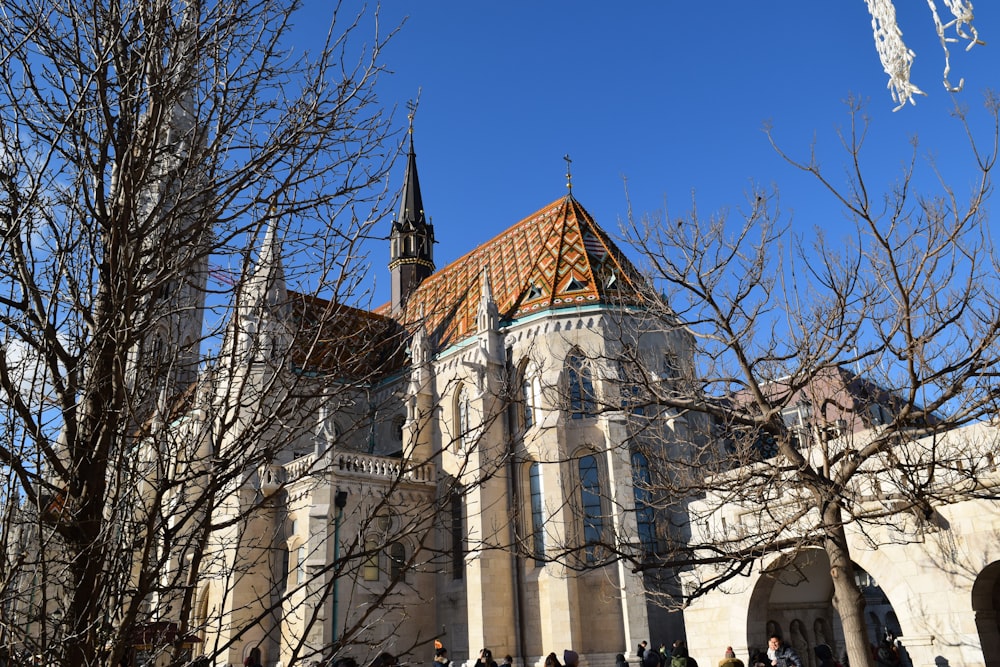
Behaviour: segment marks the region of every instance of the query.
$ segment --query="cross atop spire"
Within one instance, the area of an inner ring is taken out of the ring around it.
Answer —
[[[407,106],[408,112],[407,116],[409,124],[408,131],[412,142],[413,128],[413,123],[417,106],[416,102],[411,100],[407,102]]]
[[[566,163],[566,186],[568,191],[568,195],[572,198],[572,184],[571,163],[572,161],[568,153],[563,157]]]

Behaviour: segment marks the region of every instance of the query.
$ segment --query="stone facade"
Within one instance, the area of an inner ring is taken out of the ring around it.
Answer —
[[[1000,487],[1000,473],[992,462],[1000,434],[993,425],[977,424],[918,442],[923,447],[933,445],[956,456],[941,454],[942,458],[980,466],[979,491],[935,506],[933,517],[902,512],[883,522],[854,522],[847,526],[852,555],[865,596],[870,643],[877,645],[886,629],[894,634],[905,664],[921,667],[956,665],[975,667],[995,665],[1000,657],[1000,627],[997,613],[1000,596],[1000,508],[992,498]],[[807,665],[817,664],[811,648],[820,643],[829,643],[838,657],[844,655],[844,644],[838,616],[831,604],[833,591],[829,562],[821,549],[811,549],[790,556],[775,553],[755,564],[746,576],[732,580],[723,587],[693,601],[684,614],[691,655],[710,659],[732,645],[740,658],[766,646],[768,634],[776,631],[798,650]],[[868,485],[858,489],[858,502],[874,503],[891,496],[893,488],[887,476],[873,475]],[[715,513],[715,530],[720,525],[739,526],[744,512],[760,512],[749,506],[728,505]],[[941,475],[943,498],[962,482],[957,475]]]

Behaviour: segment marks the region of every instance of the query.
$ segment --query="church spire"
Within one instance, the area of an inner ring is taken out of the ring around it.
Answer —
[[[411,104],[409,118],[409,146],[406,170],[401,194],[399,211],[393,222],[390,236],[391,250],[390,268],[392,292],[392,312],[397,314],[402,311],[409,297],[421,282],[434,272],[433,251],[434,238],[432,225],[428,224],[424,211],[417,170],[413,136],[413,122],[415,106]]]

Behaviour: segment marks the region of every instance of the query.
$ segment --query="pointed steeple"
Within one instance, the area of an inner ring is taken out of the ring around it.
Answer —
[[[418,176],[413,136],[413,129],[411,124],[408,132],[409,140],[409,146],[407,163],[402,192],[400,206],[396,219],[397,223],[414,227],[425,225],[426,222]]]
[[[413,136],[413,109],[411,105],[408,158],[398,214],[393,222],[390,236],[391,250],[390,264],[392,295],[391,307],[394,314],[401,313],[409,297],[422,281],[434,272],[433,251],[434,238],[432,225],[428,224],[424,211],[417,170]]]
[[[273,200],[270,207],[269,221],[256,265],[246,280],[245,291],[240,298],[242,304],[238,324],[240,348],[250,361],[256,361],[277,358],[288,343],[288,329],[290,309],[282,258],[282,246],[279,234],[279,221]]]
[[[271,311],[284,305],[287,301],[287,294],[282,257],[282,247],[281,240],[278,235],[278,221],[275,204],[272,200],[269,209],[270,218],[256,266],[250,282],[254,291],[253,298],[264,307],[264,311]]]

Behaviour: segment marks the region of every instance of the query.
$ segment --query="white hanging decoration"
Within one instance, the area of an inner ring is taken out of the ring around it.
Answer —
[[[899,104],[894,110],[902,108],[907,101],[914,105],[913,94],[926,94],[910,82],[910,70],[916,54],[904,44],[896,18],[895,7],[892,0],[866,0],[872,19],[872,26],[876,48],[885,72],[889,75],[888,87],[894,101]]]
[[[950,71],[950,56],[947,44],[957,42],[961,39],[969,41],[966,52],[977,44],[984,44],[978,38],[978,33],[972,24],[973,16],[973,7],[970,0],[943,0],[951,12],[954,18],[946,24],[941,23],[934,0],[927,0],[932,13],[937,32],[945,57],[945,65],[943,77],[944,86],[950,92],[960,92],[964,85],[964,78],[960,79],[958,86],[952,86],[948,78]],[[954,26],[955,37],[946,37],[945,32]]]
[[[893,0],[866,0],[871,18],[876,49],[884,69],[889,76],[888,87],[894,100],[899,105],[893,110],[899,110],[908,102],[915,104],[914,95],[926,94],[911,82],[910,71],[916,54],[904,44],[898,24]],[[966,50],[977,44],[982,44],[973,25],[973,8],[971,0],[942,0],[950,10],[954,18],[945,24],[941,20],[934,0],[927,0],[934,20],[937,33],[945,55],[944,84],[947,90],[954,92],[961,90],[964,80],[954,87],[949,81],[950,66],[948,44],[963,39],[970,42]],[[946,32],[953,27],[955,36],[946,38]]]

